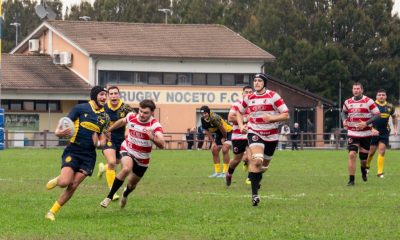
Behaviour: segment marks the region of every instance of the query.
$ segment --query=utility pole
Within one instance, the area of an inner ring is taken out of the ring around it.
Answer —
[[[171,11],[171,9],[164,8],[162,9],[158,9],[159,12],[163,12],[165,15],[165,24],[168,24],[168,15]]]
[[[15,40],[15,44],[17,47],[18,43],[18,38],[19,28],[21,25],[21,24],[17,22],[12,22],[14,23],[10,23],[10,26],[14,26],[16,30]]]

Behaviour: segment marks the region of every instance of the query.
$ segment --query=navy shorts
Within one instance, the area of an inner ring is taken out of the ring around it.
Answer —
[[[222,134],[216,134],[215,141],[215,142],[217,146],[221,146],[223,145],[222,140],[223,137]],[[227,135],[227,137],[225,141],[231,141],[232,132],[228,132]]]
[[[252,144],[260,144],[264,145],[264,155],[271,157],[272,157],[278,144],[278,141],[274,141],[268,142],[270,141],[265,141],[257,135],[252,133],[248,133],[248,140],[249,146]]]
[[[74,171],[75,172],[82,172],[82,173],[86,172],[85,174],[89,176],[91,176],[93,172],[95,166],[96,160],[96,151],[94,150],[82,151],[78,151],[70,149],[67,147],[64,151],[62,155],[62,164],[61,168],[66,167],[71,167]]]
[[[248,141],[247,139],[245,140],[232,140],[233,153],[236,155],[239,154],[244,153],[246,150],[247,145],[248,147]]]
[[[371,141],[370,145],[377,146],[379,143],[380,142],[384,143],[387,147],[389,144],[389,135],[381,135],[377,136],[373,136],[371,139]]]
[[[103,151],[107,149],[114,149],[116,152],[116,157],[117,159],[121,159],[120,149],[122,142],[121,140],[121,142],[111,141],[107,141],[106,145],[103,147]]]

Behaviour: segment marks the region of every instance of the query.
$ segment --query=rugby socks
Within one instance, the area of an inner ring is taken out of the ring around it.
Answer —
[[[229,166],[228,173],[232,175],[234,173],[235,169],[230,167]]]
[[[127,186],[123,193],[123,197],[126,197],[124,198],[128,197],[128,196],[136,187],[131,188],[133,189],[129,188],[129,186]]]
[[[261,179],[262,179],[262,174],[261,172],[257,173],[253,172],[249,172],[249,178],[251,182],[252,194],[253,195],[258,195],[258,191]]]
[[[111,189],[112,186],[115,178],[116,173],[115,170],[112,170],[107,168],[106,171],[106,180],[109,188]]]
[[[50,208],[50,213],[51,211],[54,215],[55,214],[60,210],[62,206],[57,202],[59,201],[56,201],[53,205],[51,209]]]
[[[110,191],[107,197],[107,198],[112,199],[113,199],[114,194],[115,194],[122,185],[124,181],[119,179],[116,176]]]
[[[215,164],[214,165],[215,173],[221,173],[221,167],[219,163]]]
[[[349,175],[349,182],[354,182],[355,180],[355,176],[353,175]]]
[[[384,155],[378,154],[377,160],[377,164],[378,170],[377,174],[382,174],[383,172],[385,157]]]
[[[229,172],[228,171],[229,167],[229,163],[224,163],[223,166],[223,173]]]
[[[369,169],[370,167],[371,162],[373,158],[373,155],[369,155],[367,159],[366,168]]]

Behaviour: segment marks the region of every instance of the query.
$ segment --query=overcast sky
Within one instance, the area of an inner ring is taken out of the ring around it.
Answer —
[[[64,9],[66,6],[70,6],[74,4],[78,4],[82,1],[85,1],[93,3],[95,1],[93,0],[61,0],[64,4]],[[400,0],[394,0],[395,3],[393,9],[393,13],[397,12],[400,16]]]

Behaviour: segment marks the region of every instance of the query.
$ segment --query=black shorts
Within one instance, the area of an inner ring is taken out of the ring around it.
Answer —
[[[247,139],[245,140],[232,140],[233,153],[236,155],[239,154],[244,153],[246,151],[246,147],[248,147],[248,141]]]
[[[348,148],[350,151],[351,146],[358,145],[359,145],[359,147],[364,149],[369,151],[371,142],[371,137],[365,137],[361,138],[355,137],[349,137],[348,140]]]
[[[113,141],[107,141],[106,145],[103,147],[103,151],[107,149],[114,149],[116,152],[116,157],[117,159],[121,159],[120,149],[122,142],[118,141],[119,142]]]
[[[71,167],[74,171],[75,172],[80,172],[84,171],[89,176],[91,176],[96,162],[96,152],[94,151],[85,151],[87,152],[71,150],[67,147],[64,151],[62,157],[62,164],[61,168],[66,167]]]
[[[223,137],[222,134],[216,134],[215,141],[215,142],[217,146],[221,146],[223,145],[222,141],[221,141]],[[228,132],[227,135],[227,137],[225,141],[231,141],[232,132]]]
[[[260,137],[257,135],[252,133],[248,133],[248,143],[250,147],[253,144],[259,144],[264,145],[264,155],[271,157],[272,157],[278,144],[278,141],[274,141],[268,142],[270,141],[265,141]]]
[[[377,146],[379,143],[380,142],[384,143],[387,147],[389,144],[389,135],[381,135],[377,136],[373,136],[371,139],[371,141],[370,145]]]
[[[140,166],[137,162],[134,156],[125,151],[124,151],[120,153],[122,157],[126,156],[130,157],[133,161],[133,165],[132,172],[136,175],[141,178],[143,177],[145,173],[148,168],[149,167]]]

